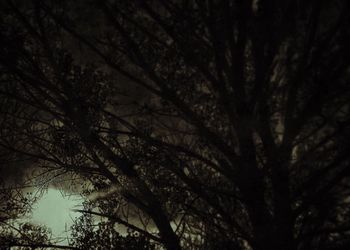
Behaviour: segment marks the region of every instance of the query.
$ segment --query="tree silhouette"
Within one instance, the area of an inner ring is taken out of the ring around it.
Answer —
[[[349,244],[349,135],[349,56],[346,47],[349,42],[349,4],[345,1],[275,1],[271,0],[243,1],[214,0],[210,1],[63,1],[36,1],[25,2],[8,0],[2,3],[2,20],[0,45],[1,97],[10,108],[3,112],[0,146],[40,160],[37,165],[49,169],[54,175],[69,172],[78,174],[92,185],[87,192],[100,216],[132,229],[153,243],[162,245],[167,249],[345,249]]]
[[[150,242],[150,238],[155,238],[151,235],[144,235],[132,229],[128,228],[127,232],[123,236],[116,230],[117,224],[121,222],[119,218],[115,218],[111,215],[108,215],[108,221],[102,221],[98,223],[97,228],[95,224],[96,223],[93,217],[95,215],[99,215],[101,214],[88,210],[77,210],[82,212],[84,216],[81,216],[73,227],[73,241],[72,245],[73,245],[79,249],[103,249],[148,250],[154,250],[155,246]]]

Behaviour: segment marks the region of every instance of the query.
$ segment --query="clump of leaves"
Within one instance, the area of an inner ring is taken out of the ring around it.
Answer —
[[[72,245],[80,249],[92,250],[97,249],[109,249],[132,250],[155,250],[155,245],[151,242],[145,236],[141,235],[137,232],[129,230],[124,234],[119,233],[117,226],[114,222],[110,221],[101,221],[97,223],[97,218],[95,218],[90,214],[86,213],[79,218],[75,223],[72,228],[72,235],[74,240]]]

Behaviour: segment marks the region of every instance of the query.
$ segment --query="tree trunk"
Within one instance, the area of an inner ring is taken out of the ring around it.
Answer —
[[[292,250],[296,250],[296,245],[294,237],[294,222],[291,204],[290,191],[290,184],[288,167],[289,155],[281,150],[276,155],[280,156],[272,160],[271,164],[272,174],[273,201],[274,211],[274,223],[276,243],[276,247],[279,249]]]
[[[159,207],[154,206],[154,207],[153,211],[149,213],[151,216],[154,222],[159,230],[162,241],[167,250],[181,250],[181,248],[178,236],[176,235],[174,231],[171,227],[169,220],[165,215],[159,208]]]

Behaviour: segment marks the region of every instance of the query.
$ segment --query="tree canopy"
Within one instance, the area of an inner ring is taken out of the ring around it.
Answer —
[[[346,48],[350,41],[349,4],[347,0],[319,1],[232,0],[184,1],[93,0],[77,1],[3,0],[0,6],[0,84],[1,117],[0,146],[2,151],[30,158],[36,167],[44,170],[48,179],[73,173],[83,184],[82,191],[90,200],[74,233],[72,246],[79,249],[98,248],[145,249],[249,249],[260,250],[283,249],[345,249],[350,246],[349,166],[350,116],[349,53]],[[94,230],[93,215],[105,218]]]

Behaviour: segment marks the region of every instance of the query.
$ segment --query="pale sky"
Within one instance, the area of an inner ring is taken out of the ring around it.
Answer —
[[[67,234],[66,230],[70,230],[70,228],[73,224],[73,220],[80,216],[80,214],[76,212],[70,211],[73,209],[81,208],[82,198],[76,195],[66,196],[57,189],[50,188],[44,192],[42,196],[33,206],[31,222],[35,224],[45,225],[47,227],[51,229],[54,238],[59,237],[65,238],[69,235],[69,231]],[[63,244],[67,244],[67,240],[65,240],[60,243]]]

